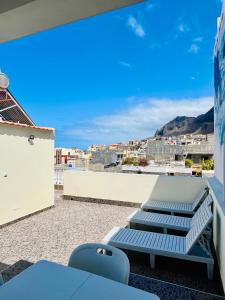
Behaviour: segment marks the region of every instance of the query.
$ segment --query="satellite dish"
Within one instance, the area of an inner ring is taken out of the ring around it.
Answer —
[[[7,89],[9,85],[9,80],[8,78],[5,74],[1,72],[1,69],[0,72],[0,89]]]

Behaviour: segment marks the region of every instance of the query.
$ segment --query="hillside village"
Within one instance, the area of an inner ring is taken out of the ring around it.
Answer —
[[[90,145],[85,151],[75,148],[68,149],[64,148],[55,148],[55,161],[56,169],[65,168],[74,168],[79,170],[106,171],[136,173],[176,175],[201,175],[202,171],[213,172],[214,134],[213,130],[214,126],[214,108],[211,108],[209,111],[196,117],[191,117],[179,116],[166,124],[160,129],[156,131],[155,136],[150,138],[110,144],[109,145],[103,144]]]
[[[123,143],[119,143],[107,145],[92,145],[85,151],[75,148],[68,149],[64,148],[55,148],[55,163],[58,167],[74,168],[86,170],[101,171],[125,172],[166,174],[171,175],[193,175],[201,173],[202,169],[211,170],[213,167],[214,135],[210,134],[205,135],[199,134],[198,135],[186,134],[186,135],[163,137],[156,137],[140,140],[133,140]]]

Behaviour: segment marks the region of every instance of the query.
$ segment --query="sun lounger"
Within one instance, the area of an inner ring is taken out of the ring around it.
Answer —
[[[207,192],[207,190],[206,189],[202,189],[196,198],[193,203],[172,202],[162,201],[152,201],[148,200],[144,202],[141,206],[141,209],[145,211],[149,211],[149,210],[166,212],[172,214],[170,215],[174,215],[174,213],[187,214],[194,214],[201,202],[204,198]]]
[[[212,220],[212,213],[210,207],[206,207],[204,211],[193,224],[186,237],[157,233],[117,227],[111,230],[104,239],[103,242],[122,249],[131,250],[150,254],[150,264],[151,268],[155,268],[155,255],[164,256],[173,258],[199,262],[207,264],[208,278],[212,280],[213,276],[214,260],[212,256],[208,239],[204,235],[205,230]]]
[[[189,231],[192,225],[203,211],[205,207],[211,205],[213,201],[211,195],[208,195],[199,208],[192,218],[186,217],[176,216],[164,214],[155,213],[151,212],[147,212],[139,210],[134,211],[128,218],[129,226],[131,228],[135,227],[136,224],[140,224],[142,225],[160,228],[162,228],[164,233],[167,233],[167,230],[170,229],[182,231]]]

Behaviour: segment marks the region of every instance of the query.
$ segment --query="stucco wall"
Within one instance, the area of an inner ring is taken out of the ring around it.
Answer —
[[[200,178],[182,177],[174,177],[154,175],[129,174],[117,173],[78,171],[72,170],[70,171],[66,171],[64,175],[64,195],[110,200],[141,203],[149,199],[165,201],[175,201],[192,202],[202,187],[206,185],[206,181]]]
[[[213,240],[217,256],[218,262],[219,267],[222,281],[224,290],[225,292],[225,203],[223,195],[223,187],[221,183],[218,179],[214,177],[215,178],[210,178],[208,179],[208,183],[210,188],[210,192],[212,196],[214,201],[213,208]]]
[[[0,189],[1,193],[0,200],[0,225],[4,224],[53,205],[54,203],[54,194],[53,175],[54,169],[53,165],[54,153],[54,142],[53,131],[27,128],[0,123]],[[28,137],[33,134],[35,137],[33,144],[28,143]]]
[[[218,22],[218,31],[214,51],[214,76],[215,98],[214,108],[215,124],[215,172],[216,176],[222,184],[224,180],[224,146],[225,124],[225,79],[224,75],[225,71],[225,54],[224,50],[225,50],[224,46],[225,42],[225,18],[224,20],[225,12],[225,3],[223,6],[223,17],[220,18],[220,22]]]
[[[215,94],[214,114],[215,118],[215,178],[209,180],[209,182],[214,200],[214,208],[213,231],[213,238],[217,256],[224,289],[225,291],[225,195],[225,163],[224,159],[225,155],[224,151],[225,119],[225,51],[225,6],[225,1],[223,5],[222,17],[218,23],[218,31],[214,51],[214,72]]]

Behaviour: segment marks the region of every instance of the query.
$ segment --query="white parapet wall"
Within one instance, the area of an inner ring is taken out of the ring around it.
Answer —
[[[158,175],[129,174],[119,173],[98,172],[84,171],[78,171],[73,170],[69,171],[66,171],[64,175],[64,195],[67,196],[89,198],[106,200],[121,201],[126,202],[141,203],[149,199],[161,201],[170,201],[193,202],[194,199],[198,194],[201,188],[206,186],[206,182],[205,179],[182,176],[173,177]]]
[[[52,129],[24,126],[17,124],[12,124],[0,122],[0,189],[1,193],[0,200],[0,225],[8,223],[54,205],[54,132]],[[27,141],[31,135],[35,140]]]
[[[210,186],[210,192],[212,196],[214,201],[213,210],[213,240],[217,257],[218,261],[218,264],[222,281],[224,290],[225,292],[225,204],[223,192],[223,186],[219,180],[215,177],[210,177],[212,178],[208,178],[209,188]]]

